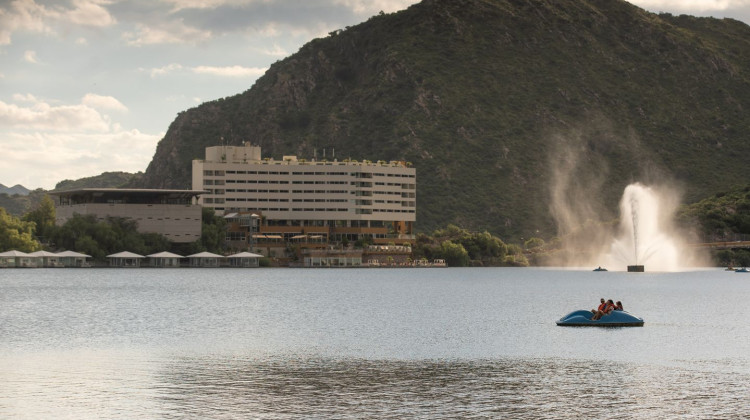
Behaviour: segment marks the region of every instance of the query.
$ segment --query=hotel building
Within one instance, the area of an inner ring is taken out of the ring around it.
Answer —
[[[104,220],[110,216],[132,220],[137,223],[137,231],[141,233],[157,233],[176,243],[193,242],[201,238],[201,207],[194,203],[196,197],[205,191],[150,189],[86,188],[67,191],[54,191],[49,194],[57,197],[56,208],[56,225],[62,225],[75,214],[86,215],[93,215],[99,220]]]
[[[354,160],[310,161],[292,156],[285,156],[280,160],[261,158],[261,147],[246,144],[242,146],[217,146],[205,148],[205,160],[194,160],[192,170],[192,189],[208,191],[197,199],[200,205],[214,209],[218,215],[253,213],[259,220],[257,231],[253,232],[256,248],[270,247],[275,244],[299,243],[305,247],[326,247],[329,242],[351,241],[371,237],[376,244],[401,244],[413,242],[416,216],[416,170],[409,164],[398,161],[359,162]]]

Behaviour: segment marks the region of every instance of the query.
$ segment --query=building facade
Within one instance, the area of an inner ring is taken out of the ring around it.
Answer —
[[[144,189],[89,188],[49,193],[56,197],[56,224],[62,225],[75,214],[86,215],[93,215],[99,220],[104,220],[111,216],[136,221],[138,232],[161,234],[174,243],[188,243],[200,239],[202,226],[201,215],[202,209],[197,203],[197,197],[205,191],[178,190]]]
[[[402,243],[413,242],[416,217],[416,170],[404,162],[337,160],[309,161],[292,156],[285,156],[280,160],[261,158],[261,147],[246,144],[242,146],[218,146],[206,148],[205,160],[193,160],[192,189],[208,191],[197,200],[202,206],[212,208],[220,215],[236,212],[247,212],[259,215],[260,220],[254,236],[258,249],[275,244],[299,243],[307,247],[324,246],[328,243],[354,241],[370,237],[374,243]]]

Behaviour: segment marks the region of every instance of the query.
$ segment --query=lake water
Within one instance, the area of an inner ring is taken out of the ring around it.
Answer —
[[[403,418],[655,418],[750,418],[750,275],[716,269],[678,273],[634,273],[526,268],[447,269],[0,269],[0,418],[267,418],[272,419]],[[623,301],[626,310],[646,320],[644,328],[568,328],[555,326],[555,321],[572,310],[596,307],[600,297]]]

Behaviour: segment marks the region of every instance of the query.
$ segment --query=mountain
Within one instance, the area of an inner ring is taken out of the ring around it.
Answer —
[[[262,147],[264,156],[298,155],[310,158],[325,148],[341,158],[411,161],[417,169],[418,200],[417,228],[425,232],[452,223],[470,230],[486,230],[506,238],[553,237],[560,227],[591,218],[606,220],[617,216],[617,204],[625,186],[634,181],[675,185],[688,203],[749,180],[750,120],[744,116],[750,107],[750,27],[735,20],[653,14],[621,0],[425,0],[400,12],[374,16],[365,22],[308,42],[296,53],[276,63],[244,93],[202,104],[179,114],[171,124],[138,186],[157,188],[191,188],[191,159],[203,158],[205,146],[251,142]]]
[[[30,190],[19,184],[12,187],[7,187],[0,183],[0,194],[8,194],[9,196],[16,195],[20,195],[25,196],[29,194]]]
[[[105,172],[99,175],[77,179],[78,180],[64,180],[57,183],[54,190],[68,190],[84,188],[111,188],[122,187],[137,181],[142,176],[141,172],[135,174],[124,172]]]
[[[82,188],[109,188],[122,187],[129,183],[136,181],[143,175],[141,172],[135,174],[123,172],[106,172],[99,175],[73,180],[65,180],[58,183],[54,190],[68,190]],[[19,187],[27,192],[24,194],[15,195],[9,194],[5,195],[3,190],[4,186],[0,183],[0,207],[5,208],[8,213],[18,217],[20,217],[37,207],[45,195],[47,195],[47,191],[40,189],[30,191],[19,185],[12,188],[15,189]]]

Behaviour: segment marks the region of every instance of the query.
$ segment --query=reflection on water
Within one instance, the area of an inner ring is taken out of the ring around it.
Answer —
[[[658,366],[636,366],[626,363],[553,360],[448,360],[424,361],[291,359],[263,360],[185,358],[172,361],[156,377],[158,399],[167,411],[178,416],[222,418],[244,417],[263,418],[506,418],[542,419],[551,418],[674,418],[678,417],[735,418],[750,415],[747,386],[750,376],[730,373]]]

